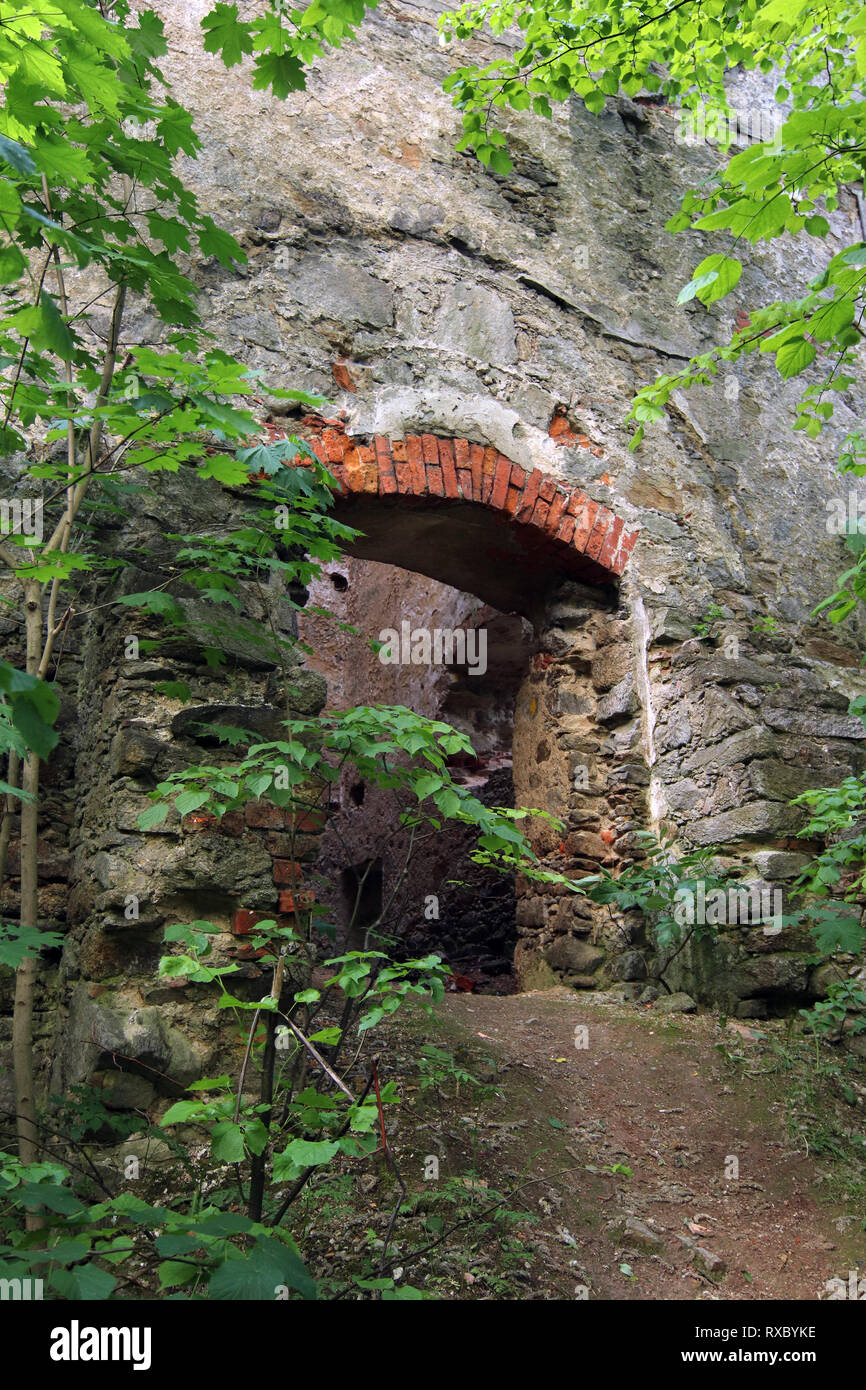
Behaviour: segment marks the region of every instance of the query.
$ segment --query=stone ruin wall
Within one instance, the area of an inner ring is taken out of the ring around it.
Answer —
[[[628,861],[637,829],[668,827],[684,846],[721,843],[731,864],[776,885],[791,880],[803,849],[791,797],[811,785],[832,783],[864,764],[862,724],[845,713],[850,695],[864,691],[855,636],[829,633],[810,614],[845,562],[841,542],[823,529],[827,497],[839,495],[833,449],[852,421],[842,397],[837,428],[818,444],[789,431],[796,392],[749,359],[716,384],[674,399],[667,421],[632,455],[624,415],[635,390],[723,336],[752,297],[788,292],[814,272],[802,244],[754,248],[737,293],[716,307],[673,303],[697,259],[723,244],[711,235],[663,233],[683,189],[719,163],[715,151],[678,146],[674,113],[612,101],[598,118],[571,104],[550,121],[509,115],[515,172],[502,178],[453,150],[459,124],[440,83],[461,53],[481,54],[481,40],[453,52],[436,47],[433,7],[383,9],[311,75],[308,92],[279,103],[251,90],[247,74],[205,57],[195,32],[205,0],[159,4],[171,37],[170,75],[196,116],[205,149],[186,172],[208,210],[242,240],[250,262],[234,275],[209,262],[194,267],[206,316],[220,341],[276,382],[329,396],[346,432],[362,447],[422,435],[465,439],[587,494],[640,534],[622,579],[597,587],[553,574],[534,608],[531,648],[514,700],[514,797],[562,816],[562,837],[538,832],[538,850],[572,873]],[[208,916],[224,927],[219,949],[236,948],[237,913],[279,911],[296,863],[312,866],[322,844],[315,825],[293,825],[258,807],[212,831],[169,822],[146,834],[135,825],[150,786],[200,753],[187,726],[205,711],[274,728],[284,696],[274,671],[240,643],[227,670],[211,671],[193,634],[153,659],[127,660],[123,637],[153,630],[104,606],[105,592],[84,593],[59,664],[62,749],[45,770],[40,902],[43,923],[66,932],[66,948],[47,964],[37,1027],[44,1041],[60,1030],[64,1042],[46,1089],[98,1077],[120,1106],[142,1105],[209,1068],[222,1045],[216,1011],[198,986],[170,987],[155,977],[165,923]],[[579,988],[618,979],[640,993],[639,937],[570,896],[517,883],[518,975],[528,986],[561,978]],[[738,930],[711,954],[683,961],[681,984],[746,1016],[814,994],[803,939]],[[126,589],[146,588],[170,559],[161,516],[145,498],[135,516],[107,518],[104,534],[140,556]],[[194,488],[178,474],[162,507],[192,530],[226,526],[243,514],[242,498],[218,487]],[[298,671],[296,708],[312,713],[327,699],[326,670]],[[246,615],[291,624],[278,593],[247,592]],[[153,690],[164,679],[185,679],[194,690],[192,709]],[[725,612],[715,643],[693,634],[711,602]],[[2,976],[2,1042],[10,1037],[12,981]],[[853,196],[834,217],[839,237],[857,227]],[[156,325],[133,309],[128,335],[146,342]],[[19,658],[17,629],[0,617],[8,659]],[[253,961],[244,966],[251,998],[265,987]],[[264,396],[274,429],[297,424]],[[4,913],[16,907],[14,847]],[[751,630],[762,613],[779,622],[770,635]],[[123,916],[128,894],[142,901],[137,922]],[[740,638],[735,660],[720,645],[730,634]],[[588,786],[576,786],[576,767],[588,767]]]

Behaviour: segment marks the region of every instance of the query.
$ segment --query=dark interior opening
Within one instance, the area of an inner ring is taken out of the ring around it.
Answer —
[[[315,652],[311,663],[327,678],[329,706],[403,705],[426,717],[449,723],[468,737],[475,754],[456,753],[448,761],[454,779],[487,805],[513,808],[512,748],[515,704],[536,645],[529,620],[513,612],[505,614],[471,593],[450,587],[422,574],[372,560],[352,558],[311,584],[311,602],[334,615],[332,620],[312,611],[300,617],[301,636]],[[361,949],[371,924],[382,917],[379,930],[389,951],[403,959],[435,952],[477,991],[507,993],[516,988],[512,963],[518,937],[514,877],[475,863],[470,856],[478,836],[459,822],[445,821],[438,832],[419,836],[413,844],[399,817],[404,808],[399,795],[363,781],[348,767],[341,779],[340,808],[326,827],[316,865],[317,897],[335,924],[339,949]],[[382,630],[400,631],[406,621],[414,628],[463,634],[461,642],[440,647],[440,662],[382,661],[372,643],[383,642]],[[350,925],[359,880],[368,869],[354,923]],[[346,576],[344,588],[333,582]]]
[[[384,904],[384,873],[381,858],[351,865],[341,873],[341,891],[346,919],[348,924],[347,947],[351,950],[365,949],[365,939],[368,932],[381,918]]]

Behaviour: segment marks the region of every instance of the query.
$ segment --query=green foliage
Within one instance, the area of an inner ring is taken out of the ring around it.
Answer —
[[[64,942],[63,936],[56,932],[44,931],[14,923],[0,922],[0,965],[16,971],[24,960],[34,958],[43,950],[61,948]]]
[[[37,642],[28,628],[28,670],[50,671],[61,586],[119,573],[137,558],[106,555],[98,523],[107,515],[122,517],[134,492],[157,491],[161,475],[183,471],[202,487],[245,488],[253,497],[243,525],[230,534],[169,536],[176,550],[167,580],[117,597],[117,609],[160,621],[167,639],[193,624],[213,665],[239,640],[259,644],[281,667],[290,710],[293,640],[274,622],[267,633],[241,619],[245,588],[284,593],[307,583],[354,533],[328,515],[335,481],[299,438],[263,442],[253,408],[261,384],[245,364],[215,347],[199,318],[197,285],[177,265],[177,257],[215,258],[228,273],[245,258],[240,246],[204,213],[180,176],[178,157],[195,158],[199,144],[190,115],[172,96],[157,64],[167,51],[161,19],[117,0],[107,13],[84,0],[61,0],[43,15],[23,0],[8,0],[0,30],[0,162],[0,283],[2,445],[7,454],[27,456],[26,479],[44,490],[45,535],[8,535],[0,553],[27,604],[48,614]],[[400,1100],[393,1082],[352,1097],[333,1069],[349,1036],[356,1044],[412,999],[428,1008],[442,998],[448,972],[437,955],[399,961],[377,948],[321,959],[312,914],[298,910],[295,928],[260,921],[250,943],[274,974],[273,992],[255,1001],[240,997],[238,965],[215,955],[216,925],[202,920],[168,927],[161,974],[194,987],[214,986],[248,1042],[241,1072],[196,1082],[162,1117],[161,1128],[182,1155],[186,1130],[203,1128],[209,1138],[208,1165],[234,1168],[245,1216],[196,1192],[173,1210],[124,1193],[93,1204],[90,1177],[107,1191],[86,1149],[91,1137],[127,1129],[87,1088],[55,1106],[54,1118],[87,1165],[82,1171],[0,1157],[0,1257],[14,1269],[44,1269],[52,1296],[68,1299],[124,1298],[135,1292],[226,1300],[316,1295],[317,1289],[280,1222],[310,1175],[376,1151],[385,1108]],[[453,819],[477,831],[479,861],[559,880],[539,867],[517,824],[530,812],[486,807],[450,777],[449,758],[472,750],[463,734],[404,709],[365,708],[314,720],[287,720],[283,737],[266,743],[240,729],[202,731],[245,753],[188,768],[162,783],[140,827],[201,810],[219,817],[257,798],[304,814],[350,762],[364,780],[403,797],[402,828],[410,838]],[[303,12],[274,0],[260,16],[241,20],[237,5],[218,3],[203,17],[204,47],[231,65],[252,58],[253,86],[283,96],[304,86],[303,65],[352,34],[366,12],[362,0],[319,0]],[[49,686],[0,662],[0,749],[46,757],[56,743],[57,698]],[[4,928],[0,960],[13,965],[59,936]],[[126,296],[158,325],[149,346],[125,340]],[[387,1279],[373,1291],[390,1300],[421,1297],[417,1289]],[[267,388],[269,395],[314,408],[325,403],[298,391]],[[185,701],[192,694],[184,682],[162,682],[163,694]],[[38,1214],[39,1234],[25,1230],[24,1214]],[[314,963],[326,973],[311,984]]]
[[[851,1019],[850,1028],[854,1034],[866,1031],[866,992],[860,982],[852,979],[843,979],[829,986],[826,998],[818,1002],[809,1010],[800,1010],[800,1013],[815,1036],[836,1037],[847,1019]]]
[[[237,763],[199,764],[172,775],[150,794],[157,804],[138,818],[143,830],[165,821],[172,804],[180,815],[198,809],[218,817],[262,797],[281,807],[302,812],[318,807],[324,787],[338,779],[342,768],[352,765],[362,782],[403,794],[405,804],[400,823],[409,831],[427,825],[438,831],[446,820],[460,821],[478,831],[477,862],[523,871],[538,878],[564,880],[562,876],[542,869],[516,822],[541,812],[488,807],[452,778],[447,760],[457,753],[473,753],[467,736],[441,721],[428,719],[403,706],[364,706],[311,719],[295,718],[284,721],[285,736],[277,741],[257,742],[254,733],[211,725],[207,731],[227,742],[248,744],[247,754]]]
[[[598,903],[615,906],[623,913],[637,908],[651,921],[658,957],[655,974],[660,980],[688,940],[698,941],[713,934],[717,929],[714,924],[699,921],[693,912],[691,922],[681,908],[687,899],[696,899],[700,885],[706,895],[718,889],[728,890],[729,880],[715,870],[715,860],[718,850],[713,847],[678,853],[673,838],[657,837],[652,832],[635,832],[640,843],[642,858],[615,875],[606,869],[600,874],[576,881],[574,887]]]
[[[76,1301],[100,1301],[124,1295],[126,1289],[140,1289],[143,1274],[161,1288],[186,1287],[190,1296],[214,1299],[276,1299],[291,1291],[304,1299],[315,1299],[317,1287],[305,1268],[292,1238],[285,1231],[269,1229],[240,1215],[206,1205],[193,1214],[151,1204],[125,1192],[95,1204],[78,1195],[70,1185],[70,1170],[54,1162],[23,1165],[10,1154],[0,1154],[0,1277],[42,1276],[55,1298]],[[44,1226],[37,1232],[23,1232],[15,1214],[38,1211]]]
[[[440,1097],[447,1088],[454,1087],[455,1095],[459,1095],[461,1087],[466,1087],[477,1097],[500,1093],[498,1088],[480,1081],[457,1060],[452,1053],[432,1044],[423,1044],[419,1052],[418,1063],[421,1091],[433,1088]]]
[[[0,707],[0,752],[11,749],[22,755],[28,748],[45,758],[57,744],[58,736],[53,727],[59,712],[59,701],[51,687],[34,676],[14,668],[0,659],[0,692],[2,696]],[[5,782],[0,784],[0,792],[11,792],[19,797],[23,795],[19,789],[10,787]]]
[[[346,39],[352,37],[368,10],[374,9],[378,0],[316,0],[307,7],[290,7],[288,0],[267,0],[263,15],[241,21],[237,4],[216,3],[200,22],[205,33],[204,47],[207,52],[220,54],[228,67],[241,63],[245,57],[253,56],[253,89],[271,90],[276,97],[283,98],[293,91],[303,90],[306,84],[304,68],[330,48],[337,48]]]
[[[472,150],[482,163],[505,175],[511,168],[504,135],[490,124],[504,106],[550,117],[553,104],[578,96],[590,112],[601,112],[608,96],[654,93],[683,110],[683,137],[701,128],[693,118],[700,107],[705,135],[712,129],[723,151],[731,144],[725,73],[736,67],[783,74],[775,99],[789,108],[771,139],[754,140],[728,160],[726,168],[686,195],[668,230],[727,231],[734,251],[741,240],[754,243],[797,233],[824,239],[842,187],[861,181],[866,121],[863,81],[866,70],[866,21],[857,0],[834,0],[818,12],[796,0],[706,0],[699,6],[650,7],[627,0],[489,0],[470,2],[440,19],[442,39],[468,39],[487,25],[496,34],[517,27],[521,43],[489,64],[460,66],[445,82],[464,118],[460,148]],[[747,353],[772,352],[782,378],[797,376],[816,363],[821,376],[804,388],[795,425],[814,437],[833,416],[833,394],[851,387],[862,312],[866,246],[858,243],[837,253],[799,297],[754,309],[747,327],[737,331],[726,345],[697,356],[681,371],[662,376],[638,393],[629,416],[638,422],[632,445],[639,445],[646,424],[660,420],[673,391],[712,380],[722,364],[731,364]],[[679,296],[679,304],[696,298],[707,307],[729,294],[740,281],[741,261],[724,251],[703,258]]]

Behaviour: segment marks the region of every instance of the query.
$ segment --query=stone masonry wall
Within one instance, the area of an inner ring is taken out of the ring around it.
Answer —
[[[833,217],[829,246],[753,247],[736,293],[717,306],[674,303],[697,260],[726,243],[709,233],[664,233],[682,191],[720,165],[717,150],[678,145],[676,112],[610,100],[597,118],[573,102],[546,121],[520,113],[505,117],[516,168],[505,178],[454,152],[459,123],[440,82],[468,54],[484,57],[508,36],[440,50],[435,40],[436,6],[410,4],[372,14],[359,37],[313,69],[307,90],[282,103],[251,89],[248,71],[203,55],[198,27],[206,0],[156,0],[171,39],[167,68],[205,143],[197,163],[183,162],[206,210],[242,240],[249,263],[233,273],[210,261],[190,267],[216,339],[259,369],[272,432],[299,426],[267,386],[295,386],[330,397],[342,434],[375,458],[377,437],[398,454],[409,438],[460,439],[603,509],[638,539],[620,578],[562,573],[553,563],[534,585],[528,614],[536,649],[514,702],[515,796],[564,818],[560,840],[536,827],[537,845],[550,862],[577,872],[631,859],[635,829],[668,827],[684,846],[720,842],[731,864],[773,883],[789,883],[803,849],[790,796],[864,766],[863,726],[845,713],[850,694],[862,693],[857,635],[848,624],[832,638],[812,612],[846,561],[841,541],[823,528],[827,499],[840,496],[833,451],[855,418],[854,401],[840,396],[835,427],[819,442],[789,431],[797,384],[783,384],[752,357],[712,385],[674,399],[665,422],[632,454],[624,416],[635,390],[722,337],[756,296],[791,295],[859,224],[853,195]],[[58,663],[68,744],[46,771],[40,912],[69,933],[62,958],[47,966],[39,1028],[65,1034],[52,1086],[117,1073],[113,1057],[126,1056],[123,1105],[166,1093],[207,1066],[224,1043],[197,987],[169,991],[154,975],[166,919],[211,916],[226,928],[220,948],[238,948],[230,930],[236,912],[279,911],[285,864],[315,854],[316,836],[285,825],[135,827],[151,785],[198,753],[183,706],[153,689],[161,679],[187,679],[199,710],[240,711],[272,728],[286,693],[257,652],[239,646],[227,671],[212,672],[195,640],[153,660],[127,661],[122,642],[133,626],[85,594]],[[640,937],[577,900],[518,884],[519,973],[527,984],[560,975],[579,988],[616,977],[638,987]],[[737,932],[710,954],[681,959],[682,982],[705,998],[756,1013],[812,994],[803,940]],[[242,513],[243,501],[219,488],[194,488],[179,474],[166,501],[143,498],[134,516],[105,521],[108,536],[143,557],[128,585],[143,589],[169,560],[159,532],[181,515],[188,530],[212,531]],[[469,510],[446,497],[432,499],[448,573],[428,554],[425,573],[491,602]],[[418,520],[396,504],[367,559],[399,564],[387,540]],[[326,697],[322,676],[298,670],[296,707],[314,711]],[[150,342],[157,326],[133,304],[125,341]],[[694,634],[711,603],[724,614],[707,640]],[[275,590],[264,601],[277,622],[292,621]],[[770,100],[762,90],[732,78],[743,101]],[[262,596],[246,594],[247,616],[265,621]],[[141,898],[138,920],[123,915],[129,894]],[[8,1035],[9,982],[4,980],[2,1027]],[[12,660],[17,634],[3,627]],[[299,851],[281,837],[308,836]],[[15,879],[3,910],[14,911]]]

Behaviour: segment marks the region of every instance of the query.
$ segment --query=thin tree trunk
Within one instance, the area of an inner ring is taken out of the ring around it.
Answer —
[[[271,1122],[276,1048],[275,1044],[277,1019],[275,1012],[267,1012],[266,1017],[266,1031],[260,1092],[260,1102],[268,1108],[258,1116],[269,1132]],[[250,1189],[248,1209],[249,1218],[256,1222],[261,1221],[262,1217],[265,1177],[269,1147],[267,1143],[261,1153],[252,1155],[250,1174]]]
[[[36,1160],[38,1142],[33,1057],[33,1004],[36,973],[36,958],[31,956],[17,970],[13,1023],[13,1062],[15,1077],[18,1155],[23,1163],[32,1163]],[[22,789],[33,797],[21,803],[21,889],[20,924],[35,931],[38,925],[38,798],[40,761],[35,753],[29,752],[23,763]],[[25,606],[27,645],[27,672],[36,674],[42,654],[42,616],[41,593],[38,582],[30,580],[25,583]]]
[[[252,1155],[250,1173],[250,1191],[247,1215],[254,1221],[261,1221],[262,1215],[266,1169],[271,1142],[270,1128],[272,1117],[273,1090],[276,1054],[276,1030],[277,1018],[275,1010],[266,1013],[266,1034],[260,1090],[260,1102],[268,1108],[258,1116],[268,1131],[268,1139],[260,1154]],[[271,994],[278,1009],[282,991],[285,963],[285,956],[281,953],[274,971]]]

